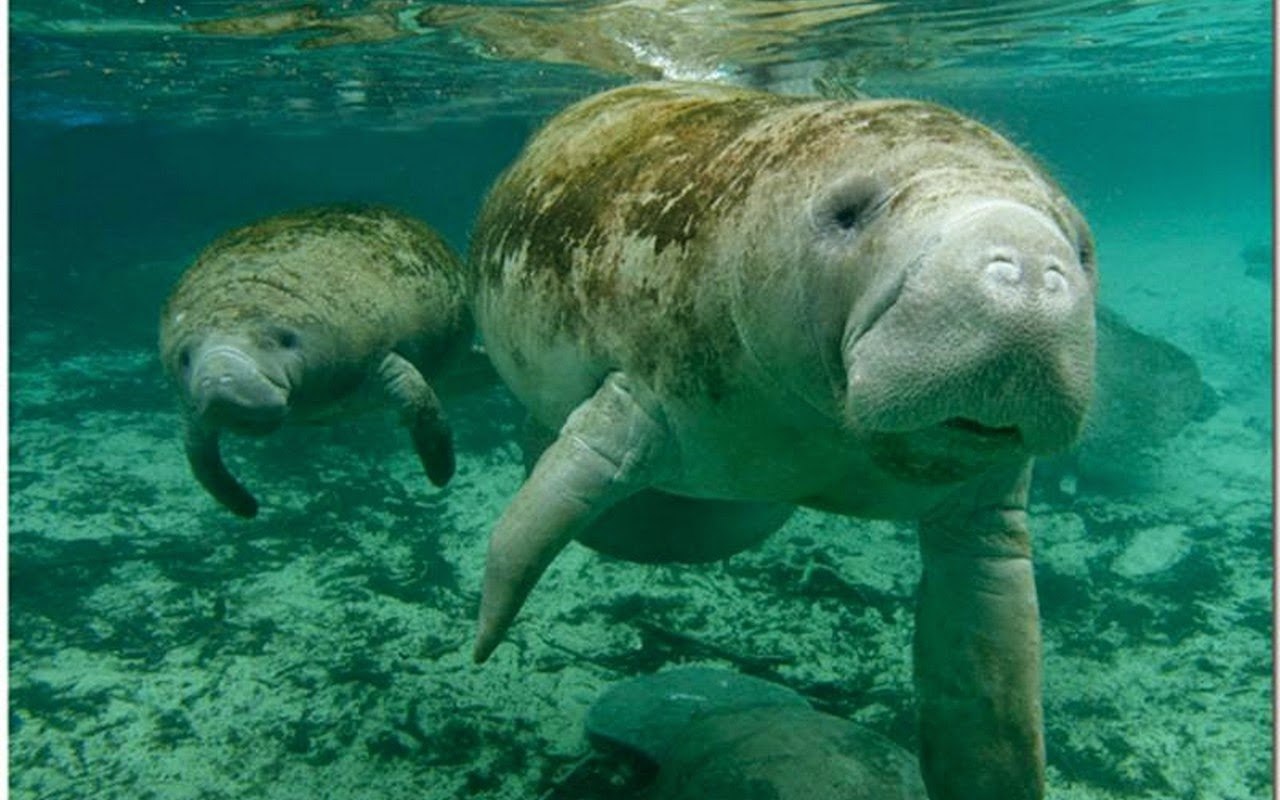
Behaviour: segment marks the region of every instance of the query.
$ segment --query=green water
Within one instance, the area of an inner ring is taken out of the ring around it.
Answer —
[[[1270,7],[1262,2],[770,3],[475,3],[451,22],[421,22],[435,6],[395,2],[270,3],[13,0],[10,12],[9,776],[13,798],[632,798],[641,779],[585,742],[581,723],[592,700],[618,679],[685,662],[731,667],[790,685],[819,706],[915,748],[909,640],[918,560],[912,528],[803,512],[761,547],[720,564],[690,567],[628,565],[574,547],[554,565],[493,663],[472,667],[469,652],[488,530],[521,480],[516,401],[487,383],[452,401],[460,471],[446,490],[429,488],[399,430],[381,418],[227,444],[228,459],[264,502],[258,520],[235,520],[204,495],[186,471],[175,404],[154,353],[159,306],[183,268],[221,231],[293,207],[345,200],[389,203],[431,223],[461,252],[484,191],[540,122],[568,103],[600,89],[665,73],[766,86],[926,98],[954,106],[1001,130],[1047,165],[1088,218],[1098,240],[1102,303],[1193,357],[1217,406],[1100,479],[1046,471],[1032,500],[1043,625],[1049,798],[1263,798],[1272,792],[1272,136]],[[230,36],[192,30],[192,22],[268,11],[305,21],[272,35]]]

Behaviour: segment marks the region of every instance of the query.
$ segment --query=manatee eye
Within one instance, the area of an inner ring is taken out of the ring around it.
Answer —
[[[861,215],[863,209],[857,205],[851,204],[839,208],[834,211],[832,215],[832,219],[841,229],[850,230],[855,227]]]
[[[819,230],[848,234],[863,228],[879,208],[885,195],[882,184],[872,176],[857,175],[842,179],[829,188],[815,203],[813,209],[814,222]]]
[[[277,344],[284,349],[295,349],[299,344],[299,338],[297,333],[288,329],[277,329],[275,332],[275,339]]]
[[[1096,268],[1096,255],[1094,243],[1088,235],[1081,238],[1078,250],[1078,255],[1082,268],[1087,272],[1093,272]]]
[[[190,347],[183,347],[179,353],[178,358],[178,364],[181,370],[186,370],[190,367],[191,359]]]
[[[1096,244],[1088,225],[1078,211],[1068,203],[1065,203],[1065,219],[1063,223],[1064,230],[1074,234],[1073,238],[1076,245],[1076,253],[1081,267],[1086,274],[1096,273],[1097,265]]]

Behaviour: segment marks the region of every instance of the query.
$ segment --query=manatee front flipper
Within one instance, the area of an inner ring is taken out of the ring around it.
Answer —
[[[703,499],[676,495],[656,489],[643,489],[604,510],[575,536],[578,542],[611,557],[639,563],[703,563],[724,559],[758,544],[780,528],[794,512],[795,505],[783,503]],[[527,476],[545,450],[558,436],[529,417],[522,429],[520,443]]]
[[[568,417],[555,441],[545,450],[497,524],[491,536],[485,574],[477,640],[473,654],[477,663],[488,659],[541,574],[565,545],[607,508],[651,484],[657,476],[667,440],[665,427],[655,406],[640,399],[636,390],[622,373],[611,373],[594,395],[576,408]]]
[[[193,474],[201,485],[221,504],[239,516],[249,518],[256,516],[258,509],[258,502],[229,472],[222,461],[219,449],[219,436],[216,430],[205,428],[192,421],[187,421],[184,439],[186,456]]]
[[[429,480],[436,486],[445,486],[455,472],[455,460],[451,432],[438,397],[415,366],[394,352],[387,355],[378,367],[378,375],[384,390],[400,410],[403,423],[408,427],[416,451]]]
[[[915,637],[915,680],[919,698],[921,767],[931,800],[1040,800],[1044,791],[1044,750],[1040,696],[1040,634],[1026,513],[1030,463],[999,470],[963,488],[919,524],[924,573],[919,592]]]

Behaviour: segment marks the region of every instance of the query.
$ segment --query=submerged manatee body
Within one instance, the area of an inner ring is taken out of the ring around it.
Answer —
[[[424,224],[390,209],[356,206],[329,206],[281,214],[229,232],[207,247],[179,281],[161,313],[160,356],[178,394],[184,417],[187,458],[198,481],[222,504],[240,516],[255,516],[258,502],[225,468],[219,450],[219,435],[225,430],[248,435],[266,435],[287,421],[314,422],[385,404],[398,409],[431,482],[442,486],[453,475],[452,439],[440,403],[427,381],[470,345],[472,327],[465,303],[462,263],[435,232]]]
[[[1036,478],[1043,488],[1059,489],[1064,482],[1111,495],[1149,488],[1156,474],[1161,448],[1191,422],[1206,420],[1216,412],[1219,401],[1215,390],[1205,382],[1194,358],[1171,342],[1134,329],[1116,312],[1099,305],[1097,312],[1097,362],[1094,397],[1080,441],[1067,453],[1036,463]]]
[[[1068,447],[1083,427],[1093,377],[1095,266],[1090,232],[1064,194],[1032,160],[990,129],[941,106],[904,100],[818,101],[698,84],[641,84],[591,97],[551,119],[494,187],[472,234],[473,310],[495,368],[528,409],[538,429],[554,432],[491,535],[475,656],[488,658],[549,562],[574,537],[607,552],[655,560],[668,545],[677,559],[725,556],[762,538],[798,504],[858,517],[918,519],[924,567],[916,619],[915,664],[923,774],[933,798],[1038,798],[1044,796],[1038,618],[1025,513],[1031,458]],[[662,530],[646,523],[651,507],[661,516]]]
[[[645,796],[651,800],[696,800],[706,798],[792,800],[923,800],[925,793],[913,756],[884,737],[845,720],[815,711],[799,694],[776,684],[724,670],[702,667],[682,667],[625,681],[609,689],[589,710],[586,722],[587,735],[599,744],[629,751],[658,766],[657,777]]]

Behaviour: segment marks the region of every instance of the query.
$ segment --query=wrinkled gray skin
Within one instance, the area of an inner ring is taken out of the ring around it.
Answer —
[[[914,756],[887,739],[850,722],[813,710],[802,696],[783,686],[725,670],[702,667],[680,667],[622,682],[610,688],[587,712],[587,735],[598,744],[631,752],[659,766],[658,776],[645,795],[651,800],[704,800],[709,797],[740,800],[922,800],[926,797]]]
[[[543,429],[558,430],[492,532],[474,657],[488,658],[549,562],[575,536],[609,553],[652,549],[617,540],[651,536],[685,539],[678,556],[731,554],[786,518],[770,509],[803,505],[851,516],[919,520],[924,572],[918,598],[914,654],[923,774],[931,797],[971,800],[1043,797],[1040,638],[1025,508],[1031,459],[1066,448],[1080,431],[1091,393],[1096,275],[1087,225],[1051,180],[1014,146],[985,127],[938,106],[908,101],[811,101],[714,86],[649,83],[611,91],[576,104],[549,122],[490,192],[473,236],[473,313],[496,369]],[[645,526],[647,502],[672,513],[671,496],[701,512],[675,535]],[[702,501],[761,504],[761,514],[717,514]],[[626,501],[631,520],[611,530],[610,510]]]
[[[255,516],[259,503],[224,467],[218,441],[223,430],[254,436],[267,435],[286,422],[316,423],[386,405],[398,410],[431,483],[444,486],[455,470],[451,435],[437,396],[427,381],[469,346],[473,330],[465,303],[462,263],[437,234],[422,223],[386,208],[332,205],[273,216],[224,235],[203,251],[177,284],[161,315],[160,356],[179,396],[184,418],[186,455],[195,477],[217,501],[241,517]]]

